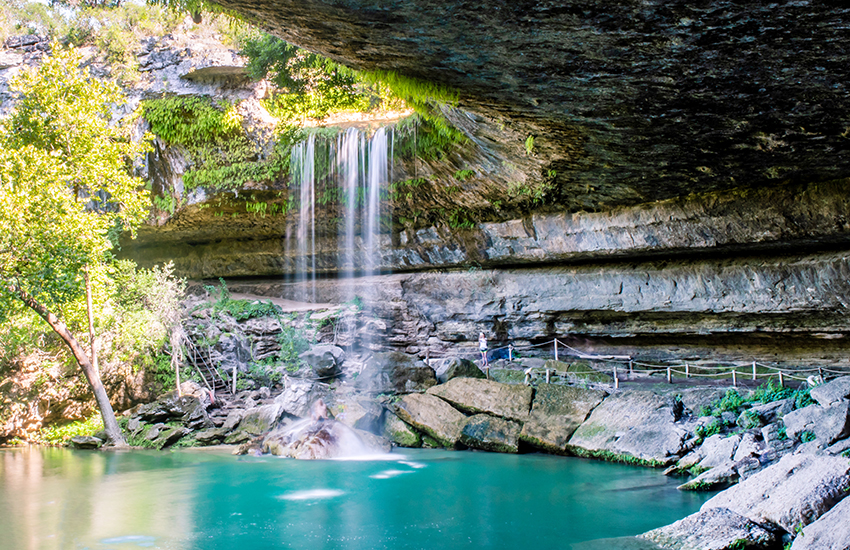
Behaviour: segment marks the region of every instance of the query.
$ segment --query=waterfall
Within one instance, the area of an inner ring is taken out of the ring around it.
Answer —
[[[297,251],[296,262],[296,276],[299,281],[310,280],[309,290],[303,298],[310,301],[315,301],[316,281],[316,269],[315,190],[316,186],[315,175],[315,135],[310,135],[307,140],[293,146],[290,163],[293,187],[299,188],[299,211],[296,238]],[[288,250],[291,241],[287,239],[287,246]]]
[[[393,130],[379,127],[371,137],[354,127],[337,135],[335,140],[317,143],[315,134],[292,147],[291,156],[291,197],[298,200],[297,226],[287,231],[287,254],[294,258],[295,280],[307,283],[306,301],[316,301],[317,257],[325,258],[320,266],[336,260],[336,271],[342,279],[341,301],[349,301],[355,298],[355,277],[359,274],[367,276],[379,273],[383,264],[381,230],[382,203],[386,197],[392,173]],[[336,257],[330,259],[321,254],[334,247],[326,241],[336,238]],[[323,147],[327,147],[328,157],[316,153]],[[327,158],[327,164],[318,161]]]

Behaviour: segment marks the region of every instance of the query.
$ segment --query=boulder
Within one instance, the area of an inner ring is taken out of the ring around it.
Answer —
[[[383,426],[383,422],[384,408],[372,400],[367,398],[362,398],[358,399],[349,399],[332,407],[334,418],[350,427],[373,433],[380,433]]]
[[[466,416],[449,405],[446,401],[427,393],[425,394],[413,394],[407,395],[394,405],[393,411],[401,420],[432,437],[443,446],[452,447],[456,445],[460,437],[463,426],[467,420]]]
[[[652,541],[663,549],[676,550],[737,550],[743,548],[753,548],[772,547],[776,542],[775,535],[760,525],[741,515],[726,508],[715,508],[695,513],[670,525],[650,531],[638,536]]]
[[[435,367],[435,373],[439,383],[444,383],[454,378],[477,378],[482,379],[487,377],[475,363],[467,359],[457,358],[447,358],[438,361]]]
[[[493,452],[510,453],[517,453],[520,433],[522,425],[516,422],[485,414],[477,414],[468,419],[463,427],[459,441],[462,444],[472,448]]]
[[[413,356],[398,352],[388,352],[386,353],[375,353],[367,362],[355,381],[355,386],[358,390],[373,393],[405,393],[423,391],[437,384],[437,380],[434,370],[422,361]]]
[[[696,491],[712,491],[722,489],[728,487],[738,481],[739,477],[735,463],[729,460],[702,473],[695,478],[677,487],[679,490]]]
[[[817,520],[804,528],[797,536],[791,546],[791,550],[847,550],[850,546],[850,498],[845,498]]]
[[[733,459],[736,463],[746,458],[757,456],[761,453],[762,448],[760,444],[759,444],[755,435],[751,433],[745,433],[740,436],[740,440],[735,451]]]
[[[549,369],[566,378],[573,383],[582,382],[610,383],[613,379],[612,375],[608,373],[601,373],[594,369],[589,361],[576,361],[568,363],[552,360],[546,360],[541,367],[544,369]],[[524,364],[527,368],[530,365]]]
[[[171,446],[178,442],[181,438],[192,431],[182,426],[175,426],[173,427],[166,427],[160,430],[157,437],[153,441],[153,446],[158,449],[163,449]]]
[[[518,385],[510,385],[484,379],[462,378],[454,378],[446,383],[429,389],[426,393],[439,397],[462,411],[472,414],[484,413],[519,421],[528,420],[533,391],[530,387]]]
[[[395,445],[402,447],[410,447],[414,448],[422,446],[422,436],[410,426],[395,415],[394,413],[386,412],[382,434]]]
[[[214,445],[223,441],[229,431],[221,426],[217,428],[211,428],[195,433],[193,437],[200,445]]]
[[[284,378],[284,391],[275,399],[275,403],[281,406],[283,411],[291,415],[302,418],[310,416],[310,409],[314,402],[321,398],[325,397],[329,390],[329,385],[310,380],[293,378],[286,376]]]
[[[238,426],[239,430],[255,436],[268,432],[276,426],[284,411],[283,405],[277,403],[259,406],[246,410]]]
[[[192,395],[177,396],[175,391],[162,396],[153,402],[135,407],[130,413],[131,419],[135,418],[144,423],[155,423],[186,418],[195,418],[206,417],[205,407],[199,398]]]
[[[567,443],[574,432],[586,419],[592,410],[601,403],[607,394],[603,391],[586,389],[575,386],[566,386],[547,384],[540,384],[536,389],[529,418],[522,427],[520,438],[533,445],[551,452],[565,453]]]
[[[817,404],[813,404],[785,415],[783,421],[786,427],[786,432],[789,438],[800,439],[802,432],[812,432],[823,447],[830,445],[836,441],[850,435],[850,401],[842,400],[826,407]]]
[[[104,442],[104,440],[91,436],[76,436],[67,441],[67,446],[72,448],[85,450],[96,449],[102,446]]]
[[[794,407],[794,401],[791,399],[784,399],[768,403],[755,405],[750,409],[757,414],[762,421],[767,424],[776,422],[792,411]]]
[[[728,437],[720,434],[716,434],[706,439],[700,448],[700,452],[703,457],[698,464],[700,468],[713,468],[732,460],[734,456],[739,443],[742,437],[736,435]]]
[[[791,533],[800,525],[806,526],[817,519],[848,494],[850,487],[850,461],[844,458],[802,454],[785,456],[777,463],[768,467],[715,496],[702,505],[701,511],[717,508],[728,508],[758,523],[772,523]]]
[[[312,347],[308,350],[300,354],[298,357],[311,367],[316,376],[320,378],[331,378],[339,374],[340,368],[345,354],[343,349],[334,345],[324,344],[320,344]]]
[[[603,457],[607,454],[626,455],[658,465],[665,465],[675,460],[685,447],[688,431],[677,423],[676,406],[672,397],[658,395],[650,391],[631,390],[613,394],[605,398],[591,413],[587,420],[577,429],[568,442],[567,450],[576,454]]]
[[[829,407],[839,403],[850,398],[850,376],[844,376],[812,388],[809,395],[819,404],[824,407]]]
[[[305,419],[269,433],[264,439],[262,445],[263,452],[299,459],[327,459],[366,455],[385,452],[390,442],[371,434],[366,437],[362,433],[334,420],[315,420]]]

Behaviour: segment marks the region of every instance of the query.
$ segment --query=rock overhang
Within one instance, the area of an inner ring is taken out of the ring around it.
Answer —
[[[318,1],[220,0],[219,4],[243,14],[288,41],[362,70],[385,70],[454,87],[459,93],[458,108],[510,129],[518,136],[531,136],[543,173],[556,173],[558,206],[566,210],[597,210],[728,188],[762,186],[785,180],[817,181],[850,175],[850,157],[840,154],[847,150],[850,98],[845,85],[850,67],[850,43],[845,32],[850,10],[835,2],[636,1],[476,3],[423,0],[376,2],[357,0]]]

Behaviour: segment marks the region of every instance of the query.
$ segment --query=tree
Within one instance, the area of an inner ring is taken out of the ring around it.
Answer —
[[[147,145],[129,139],[128,128],[110,125],[111,107],[123,99],[115,85],[94,79],[80,67],[81,56],[72,49],[63,50],[54,42],[52,56],[44,58],[40,66],[23,72],[10,85],[20,96],[12,113],[0,121],[0,299],[0,309],[12,300],[31,308],[55,331],[68,347],[83,371],[94,394],[110,441],[116,445],[126,445],[98,372],[84,349],[63,317],[63,311],[85,295],[84,273],[113,260],[112,251],[118,235],[125,230],[133,230],[143,221],[149,199],[142,190],[142,181],[130,175],[131,163]]]

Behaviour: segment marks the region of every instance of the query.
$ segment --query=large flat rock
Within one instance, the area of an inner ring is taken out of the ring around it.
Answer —
[[[466,416],[441,399],[427,394],[410,394],[405,396],[395,405],[394,410],[399,419],[425,433],[435,439],[444,446],[449,447],[455,446],[460,438],[462,428],[467,420]]]
[[[825,514],[802,530],[794,540],[791,550],[847,550],[850,546],[850,499],[845,498]]]
[[[701,511],[717,508],[728,508],[759,523],[775,524],[792,534],[799,525],[807,525],[815,521],[847,495],[850,488],[850,460],[842,457],[830,457],[805,454],[787,455],[777,463],[757,473],[715,496],[702,505]]]
[[[676,422],[675,405],[672,397],[658,395],[650,391],[630,390],[608,396],[591,413],[589,417],[574,433],[568,442],[567,449],[577,454],[603,457],[607,454],[624,455],[655,463],[667,464],[676,459],[683,449],[688,432]]]
[[[539,384],[536,389],[529,418],[522,427],[521,439],[535,446],[551,452],[561,453],[565,452],[567,443],[574,432],[587,418],[591,411],[600,404],[607,394],[605,391],[587,389],[576,386],[566,386],[547,384]]]
[[[761,548],[773,545],[776,539],[775,535],[757,523],[731,510],[724,508],[715,508],[695,513],[672,524],[644,533],[639,537],[651,540],[665,550],[735,550],[741,547],[739,541],[745,541],[746,547]]]
[[[493,452],[516,453],[520,450],[518,448],[521,425],[516,422],[484,414],[478,414],[469,418],[463,427],[459,443],[472,448]]]
[[[484,413],[518,421],[524,421],[528,419],[531,405],[533,390],[528,386],[503,384],[492,380],[469,378],[454,378],[443,384],[430,388],[427,393],[442,399],[459,409],[472,414]]]

